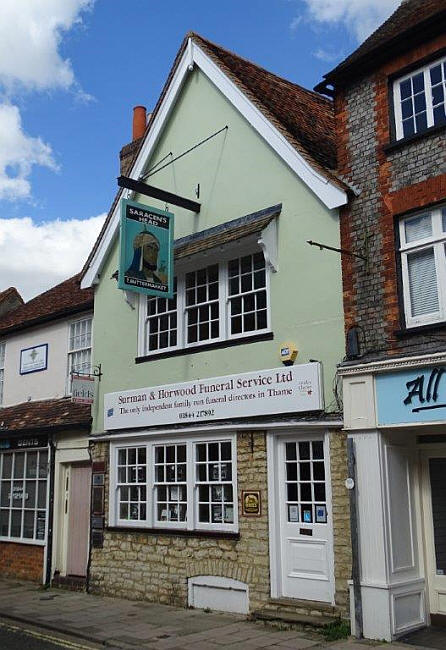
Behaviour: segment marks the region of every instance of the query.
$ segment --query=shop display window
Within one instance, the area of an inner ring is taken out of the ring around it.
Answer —
[[[111,499],[110,520],[119,526],[138,527],[180,528],[186,530],[237,530],[235,450],[235,438],[232,436],[223,440],[181,440],[167,441],[153,440],[143,445],[116,445],[111,449],[115,460],[111,478],[111,489],[115,491],[115,499]]]
[[[46,532],[47,485],[48,464],[48,451],[44,450],[0,452],[0,538],[7,539],[33,541],[44,541]]]

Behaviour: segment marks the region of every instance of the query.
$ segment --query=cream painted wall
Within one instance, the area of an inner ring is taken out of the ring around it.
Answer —
[[[330,252],[321,252],[305,243],[311,239],[339,247],[339,227],[337,210],[328,210],[309,189],[256,132],[202,72],[196,69],[189,78],[171,115],[148,166],[152,166],[170,152],[177,155],[227,124],[229,129],[160,173],[150,177],[148,182],[191,199],[199,182],[202,208],[199,215],[175,207],[175,238],[181,237],[279,203],[284,205],[278,221],[279,272],[271,274],[271,309],[274,340],[170,358],[134,365],[137,348],[138,313],[127,305],[112,276],[118,267],[116,242],[101,273],[101,279],[95,293],[95,363],[102,363],[103,374],[95,406],[93,431],[103,431],[103,394],[119,390],[164,384],[280,366],[279,345],[284,341],[293,341],[299,349],[298,364],[314,358],[323,362],[326,406],[334,409],[332,386],[337,363],[344,357],[344,342],[340,256]],[[136,200],[165,209],[163,203],[140,196]]]
[[[30,329],[2,338],[6,342],[3,407],[25,402],[66,396],[67,382],[69,330],[70,323],[93,314],[86,313]],[[46,370],[20,375],[20,350],[48,343],[48,366]]]

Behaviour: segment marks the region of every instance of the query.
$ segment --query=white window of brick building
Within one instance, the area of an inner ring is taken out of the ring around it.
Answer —
[[[396,135],[397,140],[410,137],[416,134],[421,133],[432,127],[446,125],[446,57],[443,58],[416,70],[396,80],[393,85]]]
[[[446,320],[446,207],[438,207],[426,210],[418,214],[404,218],[400,222],[400,249],[403,292],[406,326],[410,327],[430,324]]]

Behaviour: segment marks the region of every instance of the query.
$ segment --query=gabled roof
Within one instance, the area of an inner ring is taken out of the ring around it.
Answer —
[[[145,134],[135,152],[133,161],[129,166],[128,177],[138,180],[144,171],[146,163],[155,147],[164,124],[190,70],[197,65],[204,73],[301,179],[330,209],[347,203],[346,188],[335,172],[334,114],[331,101],[316,93],[284,79],[190,31],[183,41],[155,108],[150,117]],[[103,227],[83,270],[82,286],[91,286],[97,279],[97,275],[117,233],[119,219],[118,204],[122,194],[119,189]]]
[[[7,433],[31,431],[53,431],[80,427],[89,428],[91,423],[91,406],[73,403],[70,398],[55,399],[25,402],[15,405],[0,408],[0,423]]]
[[[80,282],[81,274],[77,274],[34,298],[8,313],[0,320],[0,335],[11,333],[65,316],[93,308],[94,296],[92,289],[80,289]]]
[[[324,77],[327,83],[333,83],[377,67],[381,61],[390,59],[399,52],[413,47],[419,42],[425,42],[429,36],[444,32],[446,21],[446,0],[403,0],[394,13],[348,57]],[[316,89],[320,88],[319,84]]]

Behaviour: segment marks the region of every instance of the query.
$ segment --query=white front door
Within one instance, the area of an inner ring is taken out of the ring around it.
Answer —
[[[425,541],[426,575],[429,593],[430,613],[434,614],[446,615],[446,447],[441,450],[430,450],[423,452],[422,463],[422,484],[423,506]]]
[[[280,596],[326,602],[333,602],[334,593],[333,580],[331,497],[328,452],[328,440],[324,435],[316,436],[295,435],[276,439],[275,468],[276,478],[275,482],[278,531],[277,549],[280,554],[278,584]]]

